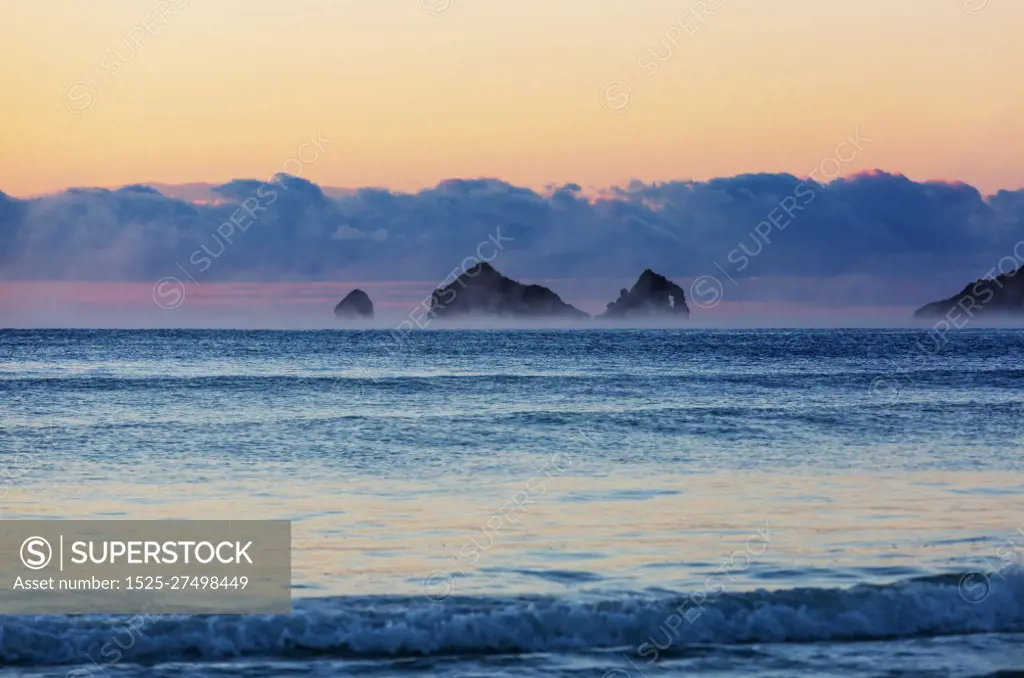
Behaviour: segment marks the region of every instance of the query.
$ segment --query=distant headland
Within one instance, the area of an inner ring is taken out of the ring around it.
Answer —
[[[1024,276],[1018,274],[1024,271],[1024,267],[995,277],[977,280],[963,288],[958,294],[946,299],[930,303],[918,309],[914,314],[914,318],[938,318],[944,316],[971,317],[981,314],[988,316],[1011,316],[1018,317],[1024,314]]]

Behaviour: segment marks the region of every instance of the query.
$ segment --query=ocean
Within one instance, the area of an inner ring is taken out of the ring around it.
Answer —
[[[922,330],[854,330],[717,330],[429,331],[408,334],[401,343],[379,331],[0,331],[0,451],[3,518],[188,519],[284,518],[292,521],[293,612],[288,615],[0,616],[0,676],[598,676],[1024,676],[1024,417],[1024,331],[969,329],[937,338]]]

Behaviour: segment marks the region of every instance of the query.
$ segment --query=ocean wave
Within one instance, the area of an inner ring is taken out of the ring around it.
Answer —
[[[453,597],[440,601],[418,598],[380,597],[310,598],[297,600],[291,615],[117,616],[7,616],[0,627],[0,664],[51,665],[212,661],[246,657],[296,657],[316,655],[357,658],[487,655],[533,652],[566,652],[618,648],[642,654],[645,645],[670,653],[697,644],[794,643],[821,641],[852,641],[1024,631],[1024,569],[1016,568],[986,576],[977,573],[913,579],[882,585],[861,585],[844,589],[803,588],[771,591],[719,592],[703,598],[685,593],[670,596],[635,593],[577,598],[539,597]]]
[[[773,368],[766,372],[695,371],[684,367],[657,366],[648,371],[622,370],[617,366],[607,366],[600,372],[588,371],[591,365],[575,371],[557,367],[482,371],[453,367],[419,371],[347,361],[348,365],[286,370],[197,372],[163,364],[135,370],[118,370],[107,367],[31,368],[0,363],[0,391],[17,391],[44,388],[72,392],[181,389],[186,390],[222,389],[226,390],[307,389],[315,390],[340,386],[369,387],[379,390],[416,391],[448,386],[457,389],[529,386],[590,389],[598,384],[606,388],[621,388],[625,391],[663,389],[669,393],[682,386],[780,391],[819,389],[862,395],[870,401],[880,387],[891,388],[926,400],[931,394],[955,384],[965,388],[983,388],[987,391],[1018,389],[1024,378],[1024,369],[1002,368],[995,369],[921,370],[897,374],[867,370],[789,370]]]

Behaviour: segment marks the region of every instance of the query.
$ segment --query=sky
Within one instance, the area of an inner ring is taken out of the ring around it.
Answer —
[[[740,315],[843,308],[847,314],[900,314],[1024,258],[1024,164],[1023,4],[1012,0],[516,0],[113,0],[87,5],[79,0],[0,4],[0,93],[0,325],[51,310],[44,323],[61,322],[71,310],[137,306],[154,311],[155,285],[171,277],[194,309],[272,305],[284,314],[327,306],[357,284],[374,290],[381,307],[399,311],[422,298],[499,227],[514,240],[495,265],[525,282],[545,281],[586,311],[598,311],[649,265],[689,287],[712,275],[725,301],[703,310]],[[225,227],[247,199],[263,214]]]
[[[86,5],[79,0],[0,3],[0,39],[5,55],[0,81],[5,103],[0,113],[0,191],[21,197],[77,186],[116,186],[144,182],[177,183],[271,176],[318,129],[336,143],[301,174],[320,185],[414,190],[454,177],[494,177],[533,188],[568,182],[601,188],[639,180],[703,179],[752,172],[807,173],[845,136],[858,127],[878,144],[844,172],[879,168],[919,179],[959,179],[987,191],[1024,186],[1024,89],[1018,76],[1024,57],[1018,29],[1024,24],[1024,4],[1011,0],[530,0],[218,0],[111,0]]]

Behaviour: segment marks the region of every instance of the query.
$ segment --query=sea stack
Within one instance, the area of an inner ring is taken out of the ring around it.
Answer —
[[[608,304],[606,311],[598,318],[605,319],[613,319],[655,317],[670,317],[682,319],[688,318],[689,314],[684,292],[679,286],[650,269],[643,272],[630,290],[622,289],[618,299]]]
[[[344,320],[364,320],[373,318],[373,304],[369,296],[363,291],[359,289],[353,289],[342,301],[338,303],[334,310],[334,315],[338,318]]]
[[[994,315],[1017,316],[1024,315],[1024,269],[1018,268],[1017,270],[991,278],[978,280],[969,284],[959,293],[947,299],[930,303],[920,308],[913,314],[915,318],[936,318],[947,315],[966,316],[973,317],[981,313],[988,316]]]
[[[588,319],[590,315],[562,301],[556,293],[541,285],[525,285],[502,275],[489,264],[482,262],[465,271],[449,285],[436,289],[432,294],[431,313],[439,318],[491,317],[547,319]]]

